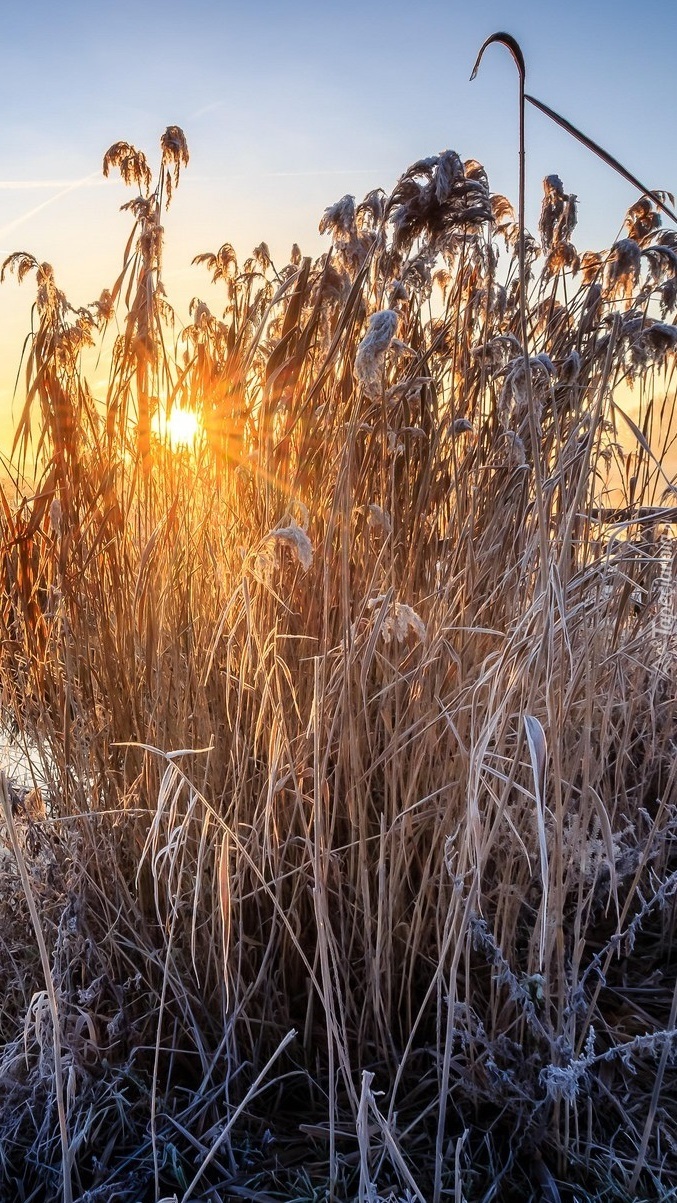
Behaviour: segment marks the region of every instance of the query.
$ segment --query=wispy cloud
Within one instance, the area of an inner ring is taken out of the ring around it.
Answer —
[[[260,173],[261,178],[292,178],[315,177],[374,174],[374,168],[361,168],[341,167],[343,168],[321,169],[312,169],[296,171],[273,171],[264,173]],[[255,177],[259,173],[253,173]]]
[[[226,102],[223,100],[219,100],[207,104],[199,108],[189,115],[189,120],[194,120],[218,110],[219,109],[224,107]]]
[[[250,171],[232,172],[221,175],[191,175],[191,182],[196,183],[225,183],[235,180],[257,180],[279,178],[349,177],[359,175],[378,176],[379,168],[362,168],[343,167],[328,169],[312,169],[292,171],[259,171],[254,168]]]

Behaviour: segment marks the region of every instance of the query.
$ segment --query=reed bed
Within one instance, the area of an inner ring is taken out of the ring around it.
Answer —
[[[327,254],[275,266],[263,242],[242,265],[229,243],[199,258],[213,287],[181,328],[162,287],[163,214],[189,156],[182,131],[167,129],[155,175],[141,151],[118,142],[103,161],[131,186],[130,235],[119,280],[95,305],[73,309],[46,265],[21,252],[3,270],[36,277],[35,325],[25,353],[26,397],[0,517],[0,681],[3,722],[35,769],[33,786],[0,779],[4,821],[0,831],[0,1176],[4,1199],[134,1203],[142,1200],[355,1199],[360,1201],[663,1199],[677,1175],[676,1077],[677,975],[671,954],[677,894],[673,488],[663,463],[674,444],[677,240],[652,197],[639,198],[610,249],[580,254],[573,243],[577,202],[555,175],[546,179],[539,236],[524,238],[524,293],[520,295],[519,225],[508,199],[491,193],[484,167],[449,150],[410,166],[391,193],[343,198],[323,215]],[[177,448],[156,423],[178,406],[199,416],[195,442]],[[111,357],[107,396],[92,395],[83,365],[93,346]]]

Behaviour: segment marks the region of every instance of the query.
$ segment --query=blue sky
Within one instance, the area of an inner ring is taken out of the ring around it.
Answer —
[[[32,4],[5,3],[2,16],[3,66],[0,75],[0,257],[23,248],[54,264],[58,282],[75,305],[92,300],[116,276],[130,220],[118,208],[128,196],[120,183],[100,178],[102,154],[114,140],[133,141],[155,162],[159,136],[168,123],[182,125],[192,157],[167,219],[166,284],[180,312],[196,292],[219,309],[205,273],[190,267],[192,256],[231,240],[242,258],[263,238],[281,259],[295,240],[310,254],[323,248],[316,226],[324,208],[347,191],[359,195],[378,185],[388,188],[412,160],[448,147],[485,163],[492,188],[517,200],[516,76],[510,57],[501,47],[489,49],[476,82],[468,83],[475,54],[486,35],[503,28],[519,39],[527,62],[527,88],[607,147],[651,187],[677,190],[677,139],[674,132],[674,48],[677,36],[677,3],[657,3],[649,10],[622,0],[459,3],[455,0],[377,0],[326,5],[301,0],[242,2],[211,0],[127,3],[33,0]],[[608,245],[616,235],[634,191],[533,109],[528,114],[528,225],[536,227],[542,176],[555,170],[580,198],[579,249]],[[10,379],[29,320],[32,282],[0,288],[0,426],[6,424],[11,395]]]

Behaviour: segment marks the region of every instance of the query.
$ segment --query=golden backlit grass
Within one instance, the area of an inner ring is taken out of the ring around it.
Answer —
[[[528,371],[520,335],[517,223],[508,200],[491,194],[483,167],[449,152],[413,164],[389,196],[345,197],[322,218],[332,249],[314,263],[294,247],[289,265],[275,267],[263,242],[242,266],[230,244],[200,258],[215,282],[211,304],[195,299],[187,327],[176,325],[161,280],[164,205],[189,157],[181,130],[169,127],[156,180],[141,152],[119,142],[104,159],[136,189],[121,277],[94,307],[72,309],[47,266],[21,253],[4,268],[37,277],[36,323],[26,356],[27,399],[13,456],[18,485],[2,496],[0,650],[3,718],[44,782],[30,793],[3,782],[5,823],[0,846],[0,1179],[20,1199],[108,1200],[253,1198],[462,1199],[657,1198],[675,1176],[674,1048],[677,981],[670,956],[677,884],[673,576],[672,487],[661,464],[673,443],[677,239],[647,197],[628,213],[626,237],[598,255],[574,249],[575,201],[554,175],[546,180],[539,240],[526,238]],[[107,396],[93,397],[79,365],[86,345],[113,346]],[[198,415],[195,441],[165,437],[173,406]],[[619,404],[633,380],[634,417]]]

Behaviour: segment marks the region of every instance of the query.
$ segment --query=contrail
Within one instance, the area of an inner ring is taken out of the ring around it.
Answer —
[[[19,191],[23,190],[62,189],[66,189],[75,186],[83,185],[90,180],[94,183],[92,177],[86,177],[82,180],[76,181],[66,179],[17,180],[4,180],[0,179],[0,191],[5,190],[15,190]],[[99,184],[104,184],[105,180],[101,179],[95,182]]]
[[[98,170],[81,179],[68,183],[54,194],[4,226],[0,228],[0,239],[4,238],[15,229],[44,209],[68,194],[84,186],[99,178]],[[8,181],[9,185],[13,186],[16,182]]]
[[[54,194],[18,217],[0,228],[0,240],[37,214],[66,195],[82,187],[93,186],[103,186],[105,182],[97,171],[76,181],[36,181],[0,180],[0,190],[14,191],[40,189],[54,187],[58,189]],[[249,172],[235,173],[225,176],[192,176],[192,182],[225,182],[242,179],[304,178],[375,174],[372,169],[360,168],[340,168],[342,169],[259,172]]]

